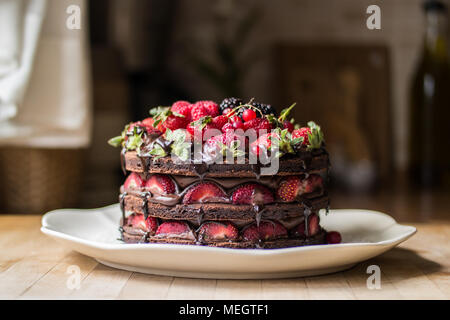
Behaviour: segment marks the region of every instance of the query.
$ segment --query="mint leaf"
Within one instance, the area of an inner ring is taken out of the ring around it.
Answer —
[[[122,145],[123,141],[124,141],[122,136],[118,136],[114,137],[108,140],[108,144],[114,147],[118,147]]]
[[[153,156],[153,159],[154,161],[158,159],[166,156],[167,154],[165,150],[158,144],[157,143],[153,143],[152,149],[149,152],[149,154]]]
[[[307,146],[307,150],[317,149],[321,147],[324,140],[322,131],[321,130],[320,126],[318,126],[315,122],[311,121],[307,123],[310,129],[311,129],[311,133],[308,134],[309,145]]]
[[[278,119],[278,121],[282,123],[287,117],[292,109],[293,109],[296,104],[297,103],[293,103],[290,107],[287,108],[282,110]]]

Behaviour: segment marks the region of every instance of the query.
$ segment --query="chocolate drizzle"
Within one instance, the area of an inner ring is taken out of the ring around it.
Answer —
[[[122,213],[122,219],[125,220],[125,197],[129,194],[126,192],[124,192],[120,194],[119,199],[120,208]]]
[[[120,159],[121,169],[124,175],[126,175],[127,171],[126,172],[126,167],[125,156],[126,150],[124,147],[121,151],[120,155]]]

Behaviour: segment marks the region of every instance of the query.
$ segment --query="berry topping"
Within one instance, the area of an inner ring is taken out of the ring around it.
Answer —
[[[155,236],[159,237],[178,238],[192,240],[196,239],[190,227],[186,222],[176,221],[169,221],[161,224],[158,228],[156,232]]]
[[[229,118],[223,115],[219,115],[221,116],[217,116],[212,119],[212,125],[216,128],[220,130],[222,129],[224,125],[228,123]]]
[[[126,190],[135,189],[139,189],[143,187],[145,182],[141,177],[140,175],[134,172],[127,177],[127,178],[124,183],[124,189]]]
[[[249,121],[256,118],[257,116],[255,111],[251,109],[247,109],[245,110],[244,111],[242,117],[245,122]]]
[[[226,109],[230,109],[231,110],[237,107],[243,103],[242,99],[231,97],[223,100],[220,105],[220,112],[223,114],[227,114],[224,112]]]
[[[254,183],[249,183],[239,187],[233,192],[232,197],[232,202],[235,204],[248,204],[257,205],[270,203],[274,201],[273,193],[265,186]]]
[[[199,119],[204,116],[208,115],[212,117],[219,115],[219,109],[218,105],[214,102],[213,101],[209,101],[203,100],[205,101],[199,101],[195,103],[192,107],[191,113],[192,117],[192,121],[195,121]]]
[[[184,129],[188,123],[188,119],[185,117],[181,117],[174,115],[169,115],[166,119],[162,124],[166,129],[174,130],[183,128]]]
[[[298,129],[297,129],[292,132],[292,138],[295,139],[299,138],[303,138],[302,146],[303,145],[308,145],[309,143],[308,135],[311,134],[311,129],[308,127],[303,127]]]
[[[138,214],[134,213],[127,217],[124,224],[130,227],[137,228],[145,232],[150,232],[150,234],[154,234],[158,227],[158,224],[156,218],[148,216],[146,220],[143,214]]]
[[[341,243],[342,239],[341,235],[339,232],[335,231],[329,231],[331,232],[327,232],[326,236],[326,240],[328,244],[336,244]]]
[[[287,120],[286,119],[283,123],[283,125],[284,129],[288,129],[288,130],[291,134],[294,130],[294,124],[291,122]]]
[[[160,174],[154,174],[147,180],[145,184],[145,188],[153,194],[162,195],[171,194],[175,193],[176,189],[175,183],[174,182],[169,176]]]
[[[273,128],[271,123],[270,123],[268,119],[264,118],[255,118],[251,120],[244,123],[244,130],[253,129],[258,133],[259,133],[259,130],[266,130],[266,133],[270,131]]]
[[[277,133],[273,132],[272,132],[260,136],[257,140],[253,141],[250,146],[250,151],[256,155],[260,155],[264,152],[270,149],[272,144],[272,140],[271,139],[277,138],[279,137]]]
[[[191,112],[192,106],[189,102],[185,101],[176,101],[171,107],[171,111],[182,115],[186,117],[187,122],[190,122],[191,120]]]
[[[236,240],[239,234],[237,229],[232,223],[228,222],[220,223],[222,222],[204,222],[198,230],[198,238],[201,242],[202,240],[207,241],[215,241],[232,240]]]
[[[310,193],[322,187],[323,181],[322,176],[313,174],[307,178],[303,179],[298,176],[290,176],[282,180],[277,191],[278,198],[285,202],[291,202],[296,200],[301,195],[306,193]]]
[[[255,223],[244,229],[242,235],[243,239],[247,241],[257,241],[274,240],[274,239],[286,237],[288,233],[285,227],[278,222],[272,221],[261,221],[258,227]]]
[[[202,182],[190,187],[188,191],[184,197],[183,202],[185,204],[199,203],[212,202],[225,202],[227,201],[225,192],[219,187],[215,184],[211,182]]]
[[[232,123],[227,123],[221,128],[223,129],[221,129],[223,133],[225,133],[229,130],[234,130]]]
[[[251,105],[260,110],[262,114],[267,115],[271,114],[275,115],[276,113],[275,109],[270,105],[266,104],[264,104],[256,102],[252,102]]]

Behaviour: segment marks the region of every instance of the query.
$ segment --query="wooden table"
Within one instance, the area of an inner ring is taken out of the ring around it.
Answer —
[[[360,264],[350,270],[336,274],[304,278],[277,280],[210,280],[179,278],[148,275],[119,270],[101,265],[93,259],[67,249],[40,232],[40,216],[10,215],[0,215],[0,298],[7,299],[195,299],[450,299],[450,223],[443,221],[413,223],[418,229],[418,233],[400,246],[380,256]],[[378,265],[381,269],[381,290],[368,289],[366,283],[369,276],[366,272],[368,265]],[[81,273],[80,289],[70,289],[67,285],[70,274],[67,269],[73,265],[79,266]]]

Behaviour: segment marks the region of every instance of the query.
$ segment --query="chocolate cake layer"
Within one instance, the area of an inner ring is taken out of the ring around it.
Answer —
[[[152,236],[148,237],[137,235],[129,234],[125,232],[122,233],[123,241],[127,243],[162,243],[171,244],[194,245],[217,247],[248,249],[256,248],[265,249],[292,247],[311,245],[326,244],[325,238],[326,232],[323,230],[319,230],[321,231],[314,236],[302,239],[279,239],[275,240],[254,242],[248,241],[228,241],[206,242],[201,242],[190,240],[161,238]]]
[[[238,205],[226,203],[210,203],[188,204],[178,204],[174,206],[168,206],[156,203],[152,203],[147,200],[135,195],[124,195],[122,202],[124,211],[127,212],[139,213],[160,218],[169,219],[173,219],[192,220],[201,218],[203,220],[227,220],[250,221],[254,220],[259,209],[261,219],[282,219],[288,217],[302,216],[307,209],[315,212],[320,209],[327,208],[329,203],[328,194],[313,198],[305,198],[302,202],[266,204],[258,209],[251,205]],[[310,194],[306,196],[312,196],[315,194]]]
[[[129,151],[122,154],[122,162],[124,169],[134,172],[143,173],[158,173],[174,175],[195,176],[220,177],[248,177],[252,178],[260,175],[261,165],[253,164],[248,163],[248,158],[245,163],[241,164],[236,163],[232,164],[218,164],[214,163],[209,165],[205,163],[198,164],[190,163],[174,163],[170,157],[165,157],[154,160],[153,158],[138,156],[135,151]],[[276,174],[282,176],[304,173],[319,169],[328,168],[329,162],[328,153],[323,149],[319,149],[302,153],[295,156],[286,156],[279,159],[279,169]]]

